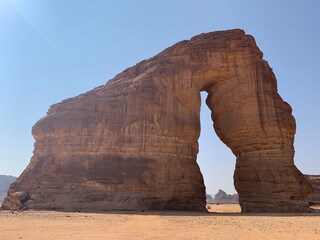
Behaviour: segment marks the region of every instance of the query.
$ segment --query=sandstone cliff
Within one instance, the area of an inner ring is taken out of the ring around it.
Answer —
[[[51,106],[47,115],[36,123],[32,131],[35,141],[34,154],[29,165],[15,183],[11,185],[6,201],[13,207],[23,206],[35,209],[90,210],[88,211],[111,210],[172,209],[205,210],[205,189],[202,176],[196,162],[200,129],[200,92],[205,90],[208,94],[206,103],[212,112],[213,127],[220,139],[230,148],[237,158],[234,180],[243,212],[294,212],[307,211],[308,207],[306,196],[311,190],[310,184],[295,166],[293,160],[294,152],[293,145],[295,130],[295,121],[291,114],[291,108],[278,94],[275,76],[252,37],[241,30],[230,30],[202,34],[176,44],[153,57],[125,70],[103,85],[83,94]]]

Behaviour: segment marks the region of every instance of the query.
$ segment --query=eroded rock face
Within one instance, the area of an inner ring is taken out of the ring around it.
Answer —
[[[10,195],[10,196],[5,198],[2,204],[2,208],[4,209],[13,210],[20,210],[27,207],[24,205],[29,198],[29,196],[27,192],[23,191],[19,192],[15,192],[11,194]]]
[[[237,158],[234,180],[236,189],[239,194],[242,212],[306,212],[308,207],[306,197],[310,190],[310,184],[295,166],[293,160],[294,153],[293,144],[295,129],[295,121],[291,114],[291,107],[278,96],[276,79],[267,62],[262,59],[262,53],[257,47],[253,37],[245,34],[242,30],[230,30],[202,34],[176,44],[150,59],[143,61],[119,74],[105,85],[81,95],[52,106],[45,117],[37,122],[33,128],[33,134],[36,140],[34,154],[29,165],[15,183],[10,187],[8,199],[17,191],[26,191],[31,198],[23,204],[34,209],[91,210],[89,211],[112,210],[170,209],[205,210],[205,189],[202,176],[196,162],[200,129],[200,91],[208,92],[207,105],[211,110],[215,130],[220,139],[231,149]]]

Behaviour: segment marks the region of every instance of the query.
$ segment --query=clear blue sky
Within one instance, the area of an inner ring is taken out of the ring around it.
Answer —
[[[47,113],[49,106],[62,100],[82,93],[105,83],[116,74],[142,60],[150,57],[177,42],[201,33],[225,29],[240,28],[254,36],[261,50],[277,76],[279,91],[282,97],[291,104],[297,123],[297,131],[295,143],[296,151],[295,162],[302,172],[312,174],[320,174],[319,142],[320,132],[320,81],[319,77],[320,59],[320,1],[274,0],[263,1],[253,0],[219,0],[188,0],[136,1],[78,0],[0,0],[0,107],[1,111],[0,124],[0,174],[19,175],[29,162],[32,155],[34,141],[31,132],[32,125]],[[234,192],[232,176],[236,157],[215,137],[208,108],[203,104],[201,113],[202,129],[198,161],[203,172],[208,193],[215,193],[220,187],[230,193]]]

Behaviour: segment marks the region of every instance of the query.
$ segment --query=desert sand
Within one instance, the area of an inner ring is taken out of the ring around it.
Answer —
[[[0,240],[22,239],[29,240],[45,239],[49,240],[56,239],[119,239],[123,240],[128,239],[209,239],[273,239],[278,239],[287,240],[297,239],[320,240],[320,213],[298,214],[239,214],[240,209],[238,205],[234,204],[225,204],[221,205],[211,205],[210,213],[168,211],[154,212],[126,212],[92,213],[78,213],[47,211],[26,211],[20,212],[0,211]]]

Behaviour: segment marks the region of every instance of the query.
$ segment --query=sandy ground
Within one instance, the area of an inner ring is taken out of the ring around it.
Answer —
[[[240,209],[238,205],[224,204],[226,205],[212,205],[211,209],[212,213],[204,213],[167,211],[157,212],[139,212],[87,213],[70,213],[64,212],[30,211],[18,212],[0,211],[0,240],[22,239],[29,240],[46,239],[75,239],[79,240],[84,239],[119,239],[123,240],[142,239],[184,239],[244,239],[248,240],[253,239],[276,239],[287,240],[297,239],[320,240],[320,213],[302,214],[239,214]]]

